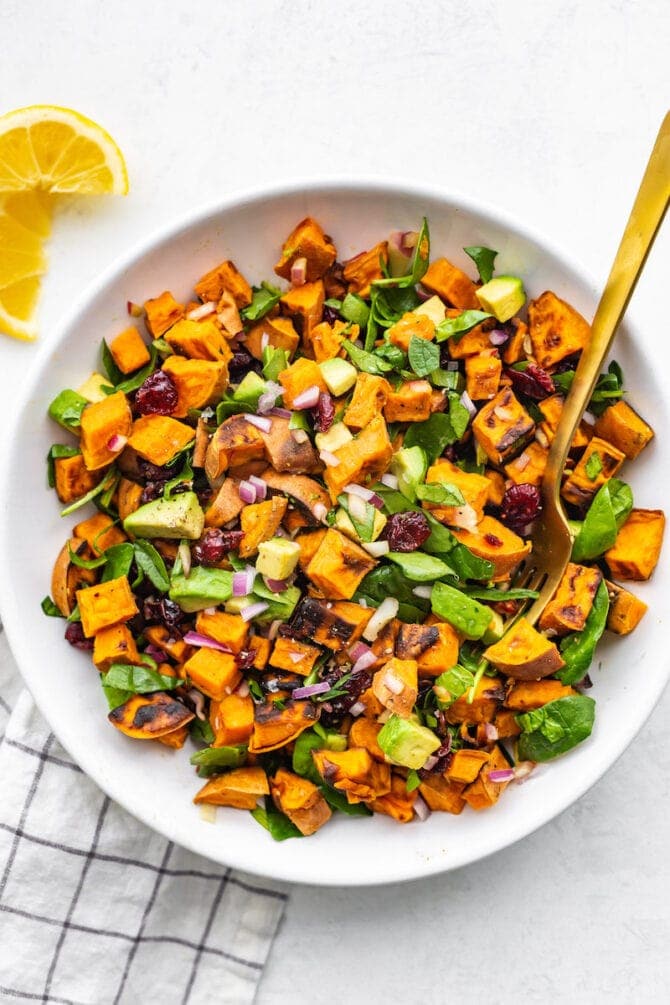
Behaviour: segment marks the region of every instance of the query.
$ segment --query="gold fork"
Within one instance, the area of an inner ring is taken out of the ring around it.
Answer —
[[[600,370],[642,270],[666,211],[670,195],[670,111],[661,126],[592,324],[590,340],[579,361],[573,382],[564,405],[559,425],[550,449],[541,488],[543,509],[533,531],[531,556],[517,572],[513,585],[541,591],[539,596],[524,615],[533,625],[555,592],[570,558],[573,540],[560,499],[561,479],[570,445],[597,381]]]

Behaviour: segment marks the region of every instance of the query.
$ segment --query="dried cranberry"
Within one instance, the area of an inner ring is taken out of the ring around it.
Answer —
[[[162,496],[165,484],[164,482],[149,481],[143,489],[140,498],[140,504],[144,504],[154,500]]]
[[[179,626],[186,616],[178,604],[166,597],[158,599],[151,597],[144,601],[142,613],[146,621],[161,624],[172,633],[182,634],[179,630]]]
[[[513,485],[506,489],[503,499],[500,514],[501,521],[514,532],[522,532],[524,528],[538,516],[542,508],[540,491],[536,486],[525,483]]]
[[[235,661],[239,670],[245,671],[251,668],[254,664],[256,653],[254,650],[242,649],[235,655]]]
[[[346,693],[323,704],[320,721],[325,727],[335,725],[346,714],[359,698],[361,694],[372,685],[372,676],[368,671],[364,670],[350,676],[340,686]],[[338,686],[340,679],[344,675],[344,671],[338,669],[326,673],[322,679],[328,681],[331,687]]]
[[[86,638],[84,634],[83,628],[80,622],[72,622],[67,625],[65,632],[65,638],[71,645],[80,650],[92,650],[94,645],[94,640]]]
[[[332,325],[336,322],[334,321],[342,320],[341,314],[334,308],[330,306],[325,306],[323,310],[323,321],[324,321]]]
[[[344,278],[344,268],[342,263],[336,261],[326,272],[323,278],[326,296],[327,298],[334,299],[343,300],[347,293],[347,284]],[[331,312],[335,315],[335,319],[339,319],[339,313],[328,307],[325,307],[323,313],[323,320],[332,322],[325,312]]]
[[[329,393],[320,393],[318,402],[312,413],[314,418],[314,424],[316,432],[327,432],[331,427],[334,421],[335,411],[333,400]]]
[[[484,534],[484,540],[492,547],[500,547],[503,545],[503,541],[495,535],[491,533]]]
[[[389,519],[385,528],[385,537],[392,551],[403,552],[411,552],[421,547],[431,534],[430,526],[426,517],[423,513],[409,511],[401,513],[393,514]]]
[[[166,466],[158,466],[142,458],[138,458],[137,464],[140,475],[147,481],[164,482],[174,477],[175,473],[174,469]]]
[[[229,362],[229,370],[230,380],[234,383],[239,383],[249,372],[259,370],[261,365],[244,349],[238,348],[234,353]]]
[[[541,400],[555,393],[555,387],[551,376],[542,368],[536,364],[530,362],[524,371],[511,369],[506,371],[507,375],[511,380],[515,393],[523,395],[534,400]]]
[[[244,535],[242,531],[228,531],[217,528],[211,528],[206,530],[202,538],[194,546],[192,551],[193,559],[201,565],[208,566],[216,565],[224,559],[229,551],[237,549]]]
[[[169,415],[177,408],[178,398],[178,393],[175,383],[169,375],[162,370],[157,370],[148,376],[136,393],[134,402],[136,411],[143,415]]]

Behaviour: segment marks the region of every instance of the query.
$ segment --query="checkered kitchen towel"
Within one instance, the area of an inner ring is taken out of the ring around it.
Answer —
[[[252,1001],[285,905],[286,895],[278,886],[215,865],[155,835],[108,799],[65,753],[23,689],[4,635],[0,637],[0,741],[0,1002],[26,1000],[67,1005],[134,1005],[138,1003],[242,1005]]]

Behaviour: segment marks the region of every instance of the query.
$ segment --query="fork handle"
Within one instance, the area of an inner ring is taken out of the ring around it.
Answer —
[[[590,341],[582,353],[548,457],[543,484],[545,492],[551,492],[558,503],[563,469],[574,434],[592,394],[604,361],[665,214],[670,196],[670,113],[668,111],[661,126],[602,295],[592,323]]]

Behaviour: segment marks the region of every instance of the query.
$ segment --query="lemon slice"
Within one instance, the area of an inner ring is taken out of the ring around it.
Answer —
[[[35,315],[40,286],[40,277],[47,271],[43,245],[50,232],[54,197],[65,193],[93,195],[128,193],[128,179],[124,159],[117,145],[108,133],[93,121],[72,110],[46,105],[39,105],[17,110],[0,117],[0,331],[19,339],[34,339],[37,334]]]

